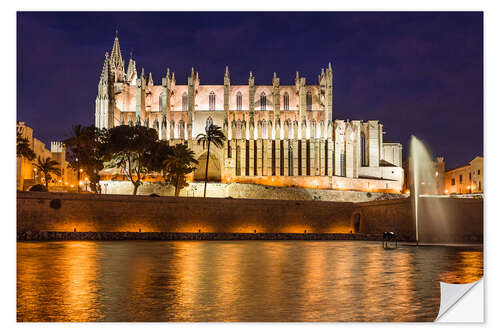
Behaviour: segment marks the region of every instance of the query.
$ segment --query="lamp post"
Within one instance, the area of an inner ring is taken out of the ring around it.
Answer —
[[[77,166],[77,191],[79,194],[80,190],[80,171],[79,162],[78,158],[76,158]]]

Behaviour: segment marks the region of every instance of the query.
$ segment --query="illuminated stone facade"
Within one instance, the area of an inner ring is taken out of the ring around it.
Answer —
[[[445,194],[461,194],[484,193],[484,161],[483,157],[477,156],[467,165],[454,169],[446,171],[445,176]]]
[[[168,69],[160,84],[155,86],[151,73],[146,77],[143,69],[138,73],[135,60],[130,58],[126,72],[117,36],[110,54],[106,53],[104,64],[98,87],[95,112],[95,125],[100,128],[139,124],[157,129],[160,140],[167,140],[170,144],[185,143],[194,151],[201,166],[206,159],[206,151],[195,143],[196,136],[204,132],[206,125],[212,123],[222,127],[227,139],[222,149],[211,149],[209,171],[209,177],[211,181],[252,183],[285,186],[350,189],[374,191],[400,192],[403,181],[402,158],[402,145],[398,143],[383,143],[383,125],[376,120],[364,121],[333,120],[333,70],[331,64],[319,74],[317,84],[308,85],[305,78],[296,73],[295,85],[282,85],[275,72],[270,85],[255,85],[255,77],[250,72],[247,85],[232,85],[229,70],[226,66],[222,85],[201,85],[199,74],[192,69],[185,85],[177,84],[175,74]],[[204,168],[200,167],[190,178],[204,179]]]
[[[31,148],[36,156],[35,160],[30,161],[24,157],[16,157],[17,165],[17,190],[26,190],[36,184],[44,184],[43,174],[34,166],[39,156],[42,159],[51,158],[57,162],[61,176],[52,175],[52,180],[49,184],[49,190],[54,191],[72,191],[77,189],[78,182],[76,173],[69,166],[69,164],[66,160],[66,151],[62,142],[55,141],[51,142],[50,151],[43,142],[34,136],[33,129],[25,124],[24,122],[18,121],[16,125],[16,130],[21,133],[22,137],[27,139]]]

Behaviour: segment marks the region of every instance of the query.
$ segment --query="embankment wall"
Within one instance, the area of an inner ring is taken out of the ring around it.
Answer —
[[[182,197],[153,197],[145,196],[17,192],[17,233],[29,231],[70,232],[76,230],[80,232],[139,232],[190,233],[305,233],[329,234],[341,233],[381,234],[385,231],[392,231],[406,239],[415,239],[415,224],[412,212],[412,203],[409,198],[358,203],[302,200],[304,201]],[[420,198],[419,237],[420,241],[481,241],[483,232],[483,199],[429,198]]]

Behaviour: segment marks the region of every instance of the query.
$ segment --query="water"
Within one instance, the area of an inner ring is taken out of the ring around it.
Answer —
[[[67,241],[63,242],[17,242],[17,321],[433,321],[437,315],[440,301],[439,280],[451,283],[468,283],[478,280],[483,274],[483,248],[447,247],[424,247],[404,246],[394,250],[383,250],[379,242],[327,241],[247,241],[229,242],[180,241],[170,242],[124,241],[116,242]]]
[[[410,141],[410,152],[409,165],[410,177],[412,180],[411,193],[413,200],[412,202],[415,219],[415,223],[416,239],[417,243],[421,241],[419,224],[421,212],[420,210],[419,199],[421,195],[433,195],[440,194],[438,187],[436,170],[432,154],[425,144],[419,139],[412,135]],[[438,226],[431,226],[436,230],[426,230],[427,233],[432,232],[440,233],[443,227],[449,230],[450,224],[447,220],[447,215],[440,200],[433,200],[429,208],[440,222]]]

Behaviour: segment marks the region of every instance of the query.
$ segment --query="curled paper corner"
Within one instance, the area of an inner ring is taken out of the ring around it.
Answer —
[[[484,317],[483,308],[484,300],[483,277],[477,281],[466,284],[451,284],[443,282],[440,282],[441,299],[440,300],[440,309],[435,321],[440,322],[484,322]]]

